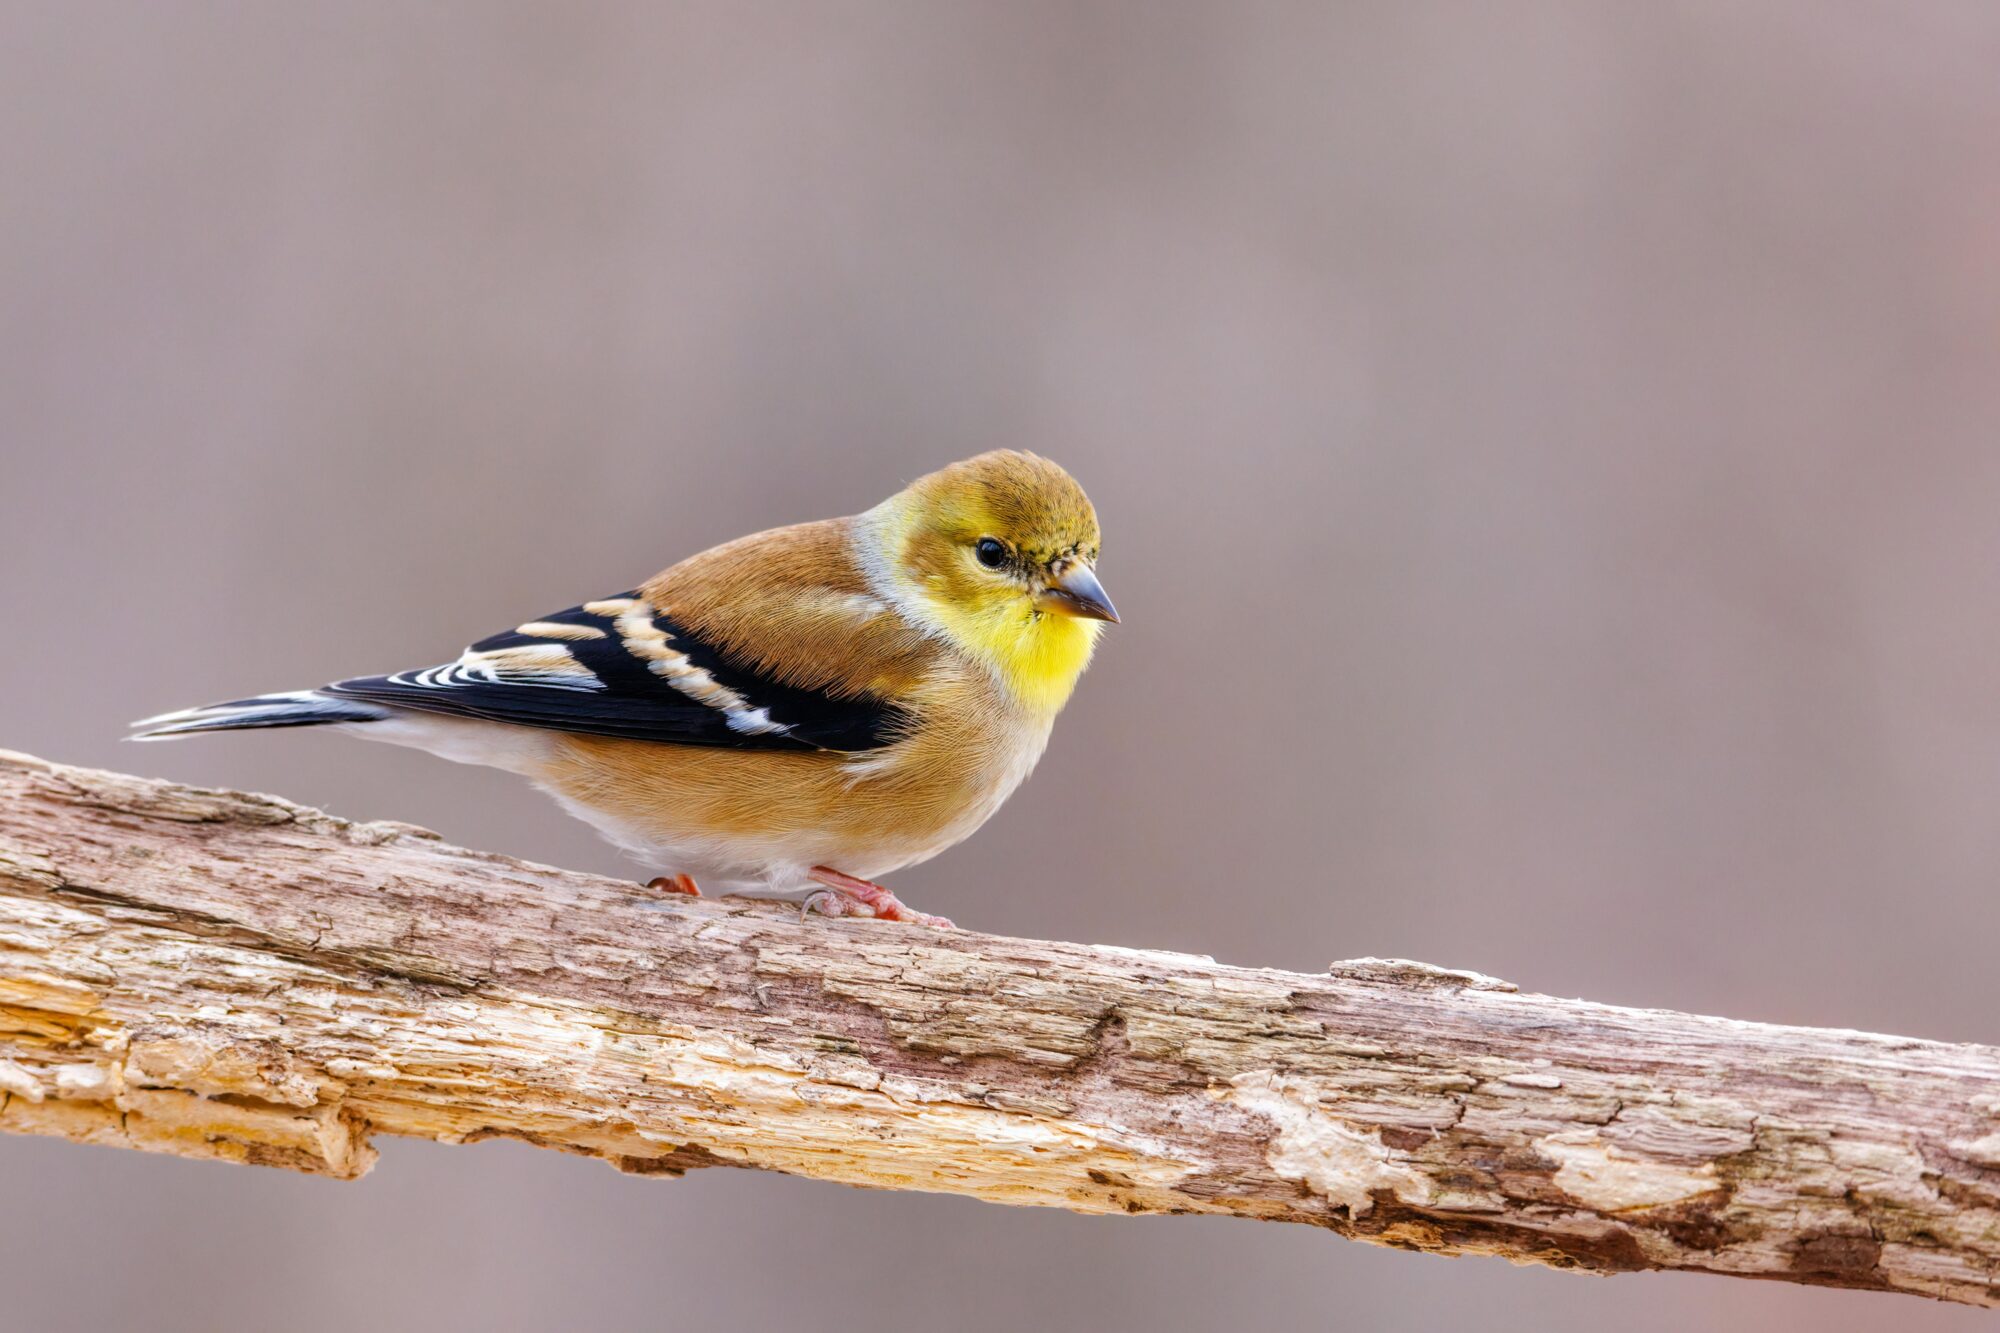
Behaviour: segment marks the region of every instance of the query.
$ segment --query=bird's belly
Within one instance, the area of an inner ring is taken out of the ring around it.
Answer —
[[[986,743],[953,749],[883,750],[859,758],[834,754],[702,749],[580,736],[562,737],[563,758],[538,782],[569,810],[659,873],[686,873],[707,884],[787,892],[807,887],[806,871],[819,864],[870,880],[930,858],[969,836],[993,814],[1032,769],[1047,739],[1045,730],[1019,737],[984,738]]]

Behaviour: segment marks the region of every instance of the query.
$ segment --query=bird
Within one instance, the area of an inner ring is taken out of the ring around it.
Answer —
[[[686,557],[633,589],[580,603],[478,641],[446,664],[168,712],[133,723],[132,740],[160,740],[221,731],[319,726],[519,774],[659,874],[650,887],[700,897],[701,886],[803,898],[801,912],[951,928],[950,920],[910,908],[877,880],[959,844],[993,815],[1034,769],[1105,625],[1120,619],[1096,572],[1101,542],[1097,513],[1082,487],[1060,465],[1033,453],[1003,448],[931,471],[862,514],[771,528]]]

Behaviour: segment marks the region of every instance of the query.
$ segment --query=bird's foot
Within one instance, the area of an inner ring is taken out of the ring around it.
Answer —
[[[693,878],[685,874],[676,874],[671,876],[656,877],[648,883],[647,887],[666,893],[682,895],[698,898],[704,896]]]
[[[809,878],[823,886],[804,899],[803,911],[838,917],[853,916],[904,922],[939,929],[956,929],[948,918],[912,910],[885,887],[821,866],[814,866],[808,872]]]

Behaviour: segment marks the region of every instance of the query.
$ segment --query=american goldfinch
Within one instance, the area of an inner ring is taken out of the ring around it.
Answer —
[[[475,643],[450,664],[171,712],[134,724],[137,740],[214,731],[319,725],[521,774],[620,846],[664,870],[654,886],[697,895],[696,877],[724,887],[808,893],[806,910],[948,926],[946,919],[912,911],[873,879],[937,855],[981,826],[1033,770],[1113,608],[1094,570],[1101,546],[1097,517],[1082,488],[1057,464],[1027,452],[992,451],[933,472],[863,514],[761,531],[684,559],[635,589],[544,616]]]

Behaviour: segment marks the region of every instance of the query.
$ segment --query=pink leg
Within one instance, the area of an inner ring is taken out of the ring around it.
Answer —
[[[693,878],[685,873],[671,876],[658,877],[649,882],[648,887],[667,893],[684,895],[698,898],[704,896]]]
[[[806,897],[804,910],[831,916],[857,916],[911,923],[939,929],[955,929],[953,923],[946,918],[916,911],[906,906],[888,888],[821,866],[814,866],[808,872],[809,877],[824,887]]]

